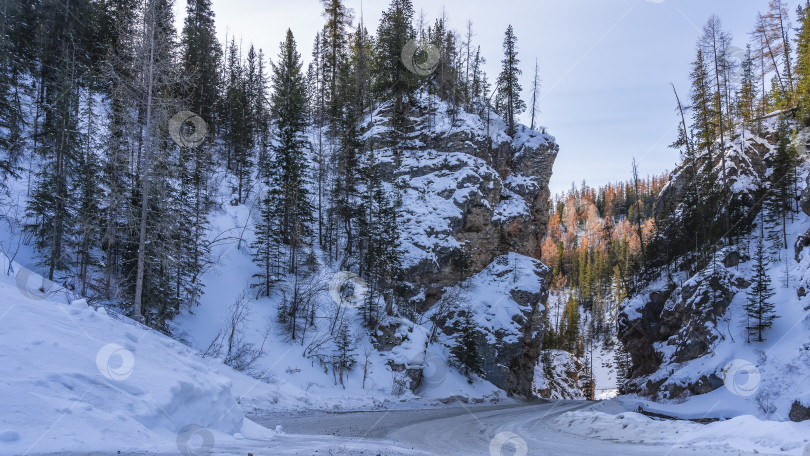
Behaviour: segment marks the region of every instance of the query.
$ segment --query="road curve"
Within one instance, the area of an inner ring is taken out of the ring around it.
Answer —
[[[721,449],[701,450],[664,446],[655,446],[588,439],[548,428],[548,421],[563,413],[587,407],[594,403],[579,401],[545,401],[541,403],[500,406],[471,406],[446,409],[333,413],[302,416],[281,416],[251,417],[257,422],[271,428],[280,425],[288,435],[290,446],[283,445],[285,439],[279,440],[278,454],[303,454],[294,442],[300,444],[302,435],[310,436],[306,439],[321,454],[396,455],[413,454],[437,456],[463,455],[504,456],[564,455],[568,456],[613,455],[640,456],[662,455],[669,456],[712,456],[724,454],[743,455],[738,450],[725,452]]]

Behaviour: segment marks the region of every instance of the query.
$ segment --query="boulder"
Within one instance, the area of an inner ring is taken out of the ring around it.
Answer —
[[[788,416],[791,421],[798,422],[810,420],[810,405],[805,405],[797,400],[793,402]]]

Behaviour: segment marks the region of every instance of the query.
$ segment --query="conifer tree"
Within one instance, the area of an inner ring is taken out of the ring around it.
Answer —
[[[178,104],[175,91],[178,84],[176,68],[176,31],[174,27],[173,4],[172,0],[148,0],[143,7],[144,26],[138,29],[134,55],[133,77],[128,82],[135,95],[142,125],[136,139],[141,152],[135,164],[135,183],[132,197],[133,206],[128,223],[131,227],[122,254],[124,264],[122,272],[128,296],[133,296],[133,317],[138,320],[144,317],[147,324],[167,331],[166,322],[180,311],[175,263],[180,255],[175,229],[180,221],[176,218],[177,186],[173,179],[176,175],[177,145],[170,139],[166,130],[169,120],[177,111]]]
[[[804,6],[799,5],[798,9],[799,25],[797,36],[796,87],[799,110],[799,118],[806,124],[810,119],[810,1],[807,1]]]
[[[348,377],[348,372],[353,368],[357,361],[355,352],[356,348],[352,336],[351,331],[345,322],[341,322],[335,338],[335,351],[333,357],[333,367],[337,372],[340,384],[345,387],[343,378],[345,373]]]
[[[275,215],[282,241],[290,247],[289,269],[292,273],[296,270],[296,250],[309,239],[312,211],[306,186],[307,172],[307,164],[305,156],[306,139],[304,135],[307,124],[306,99],[306,86],[302,72],[300,59],[292,32],[288,29],[285,40],[281,44],[280,54],[274,66],[272,81],[272,111],[275,122],[274,132],[275,136],[272,147],[274,154],[270,184],[270,189]]]
[[[417,81],[416,76],[409,72],[402,61],[402,52],[408,41],[415,36],[412,24],[414,12],[411,0],[392,0],[387,10],[383,12],[377,31],[376,47],[374,67],[375,73],[374,92],[382,98],[394,100],[394,124],[400,129],[404,124],[407,107],[406,103],[412,95]]]
[[[250,49],[248,63],[253,62],[253,68],[240,62],[239,51],[236,42],[232,40],[228,50],[228,72],[226,84],[225,103],[226,108],[224,137],[226,141],[228,169],[232,171],[237,180],[233,189],[236,204],[241,204],[247,196],[246,191],[250,187],[253,168],[253,149],[255,137],[255,119],[252,102],[251,82],[255,82],[256,74],[255,63],[256,54],[252,45]],[[250,69],[253,69],[253,81],[251,81]]]
[[[325,98],[324,102],[327,107],[327,118],[333,135],[338,136],[338,123],[342,108],[343,102],[348,100],[339,96],[340,76],[341,68],[348,58],[349,42],[349,35],[348,31],[352,21],[353,11],[347,8],[341,0],[320,0],[324,9],[322,14],[326,22],[321,32],[322,44],[320,51],[322,58],[322,83],[325,89]]]
[[[534,71],[533,83],[532,88],[532,100],[530,105],[531,113],[531,118],[530,129],[535,131],[536,125],[536,118],[539,113],[539,92],[540,88],[539,65],[536,59]]]
[[[772,172],[769,177],[769,193],[766,206],[768,210],[769,220],[776,230],[781,231],[782,239],[778,242],[777,248],[788,248],[786,227],[788,215],[792,213],[795,196],[795,188],[796,178],[795,171],[797,164],[797,154],[792,142],[792,135],[786,121],[783,116],[780,120],[777,132],[777,145],[772,164]]]
[[[763,238],[764,232],[760,222],[760,234],[754,256],[754,265],[752,283],[747,292],[747,301],[745,308],[748,318],[747,330],[749,335],[748,339],[750,343],[750,335],[755,334],[759,342],[764,341],[763,334],[764,330],[771,327],[776,316],[774,311],[775,307],[771,300],[774,294],[767,268],[769,262],[765,251]]]
[[[519,67],[520,60],[517,55],[517,40],[513,28],[510,24],[506,30],[503,44],[504,56],[502,61],[501,72],[498,78],[498,93],[496,97],[496,106],[499,111],[505,118],[507,125],[507,134],[513,136],[516,131],[516,117],[526,109],[526,104],[521,98],[521,93],[522,89],[519,81],[519,77],[522,73]]]
[[[463,315],[460,327],[459,327],[455,342],[451,350],[451,354],[455,360],[461,367],[470,384],[472,381],[472,375],[475,374],[479,375],[483,373],[483,360],[478,350],[477,342],[479,335],[479,331],[476,324],[469,313],[469,310]]]
[[[83,136],[83,145],[77,157],[76,172],[72,186],[71,192],[78,197],[73,209],[76,219],[74,238],[72,245],[76,254],[74,271],[79,281],[79,291],[83,297],[88,295],[93,269],[100,264],[97,254],[97,248],[100,242],[101,212],[100,203],[103,193],[100,183],[101,170],[97,153],[98,141],[96,130],[98,128],[95,112],[95,101],[92,93],[86,98],[83,114],[86,131]]]
[[[68,249],[70,232],[73,225],[71,207],[76,201],[70,190],[71,180],[81,145],[81,135],[79,131],[80,84],[79,76],[94,64],[89,58],[92,54],[92,26],[78,18],[92,18],[96,4],[85,2],[64,2],[53,0],[44,0],[40,10],[41,33],[37,35],[40,92],[39,101],[41,109],[44,114],[38,136],[42,138],[43,146],[40,150],[44,164],[37,174],[37,185],[29,204],[28,213],[33,221],[27,227],[34,237],[36,248],[42,255],[48,278],[53,280],[56,272],[67,270],[71,260],[71,253]]]
[[[746,50],[745,57],[742,63],[740,87],[738,93],[737,109],[739,116],[743,123],[745,128],[750,128],[750,124],[753,120],[755,115],[755,107],[757,88],[756,81],[756,77],[754,73],[754,64],[751,51],[751,47],[749,43]]]
[[[221,85],[219,67],[222,51],[216,35],[214,14],[210,0],[186,0],[186,16],[181,38],[183,68],[189,78],[189,83],[185,85],[186,92],[183,96],[189,104],[190,110],[199,115],[209,126],[212,133],[216,131],[217,125],[216,110],[220,102],[219,97]],[[205,149],[196,149],[199,153]]]

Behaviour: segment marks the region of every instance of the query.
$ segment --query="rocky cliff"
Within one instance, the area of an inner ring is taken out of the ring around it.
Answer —
[[[514,138],[506,136],[504,120],[493,114],[487,119],[459,110],[453,114],[446,103],[418,99],[410,114],[411,124],[401,136],[395,135],[391,123],[389,106],[383,106],[363,121],[364,141],[378,152],[390,182],[398,181],[402,187],[403,211],[400,215],[403,246],[405,250],[404,266],[408,281],[412,286],[410,296],[423,311],[440,299],[444,287],[455,284],[481,271],[499,255],[512,252],[540,259],[540,247],[547,228],[549,191],[548,184],[559,147],[552,136],[520,126]]]
[[[514,137],[506,136],[504,120],[493,114],[487,118],[460,110],[452,110],[446,103],[417,99],[411,108],[408,127],[396,135],[391,125],[390,106],[382,106],[361,122],[364,142],[377,152],[387,181],[400,187],[402,196],[402,211],[400,215],[401,238],[404,251],[403,266],[409,287],[405,296],[419,312],[427,312],[434,320],[436,329],[449,338],[455,333],[459,316],[472,311],[481,329],[478,346],[487,363],[484,378],[511,393],[532,397],[533,370],[539,356],[543,330],[541,314],[545,309],[548,269],[539,262],[541,245],[548,223],[549,182],[553,164],[559,149],[552,136],[520,126]],[[507,286],[510,279],[496,280],[486,299],[471,292],[485,278],[500,276],[518,277],[519,283]],[[382,346],[393,347],[392,341],[408,340],[398,337],[400,325],[389,325],[379,331]],[[494,315],[508,315],[502,326],[494,327],[490,318]],[[412,389],[418,386],[419,374],[410,374]],[[413,369],[398,364],[395,369]]]
[[[758,197],[758,185],[768,182],[776,147],[778,114],[761,120],[761,128],[736,129],[727,144],[726,156],[731,202],[745,209],[746,213],[731,215],[741,228],[713,248],[703,250],[710,257],[696,268],[695,251],[648,271],[648,282],[623,303],[619,321],[619,338],[632,359],[632,370],[623,386],[624,392],[640,394],[657,400],[700,401],[696,396],[709,394],[716,403],[709,416],[724,416],[744,413],[761,414],[778,419],[810,419],[810,394],[806,389],[808,361],[810,357],[810,308],[806,295],[810,285],[810,229],[810,203],[805,214],[792,214],[785,226],[788,239],[796,239],[795,245],[787,251],[767,236],[760,235],[760,224],[765,223],[764,232],[777,230],[781,239],[781,223],[776,227],[760,215],[760,206],[751,202]],[[778,317],[762,343],[746,329],[751,325],[746,309],[754,268],[753,254],[760,240],[765,245],[767,268],[774,294],[770,301]],[[675,171],[656,202],[656,214],[659,221],[677,227],[670,217],[681,210],[687,173],[682,167]],[[808,176],[806,149],[807,133],[794,134],[794,144],[800,152],[799,176]],[[810,201],[810,191],[806,190],[802,201]],[[807,187],[803,178],[798,187]]]

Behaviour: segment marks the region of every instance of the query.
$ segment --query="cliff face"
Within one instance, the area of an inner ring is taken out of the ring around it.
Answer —
[[[548,294],[549,269],[539,261],[516,253],[511,253],[497,258],[483,270],[456,286],[449,288],[444,295],[425,315],[435,326],[441,339],[449,340],[459,332],[461,323],[468,316],[475,322],[478,330],[476,347],[479,355],[484,360],[482,377],[511,394],[527,397],[534,396],[533,384],[534,372],[542,347],[542,340],[545,329],[543,323],[546,310],[545,304]]]
[[[403,211],[400,215],[403,246],[406,252],[403,265],[412,288],[410,296],[423,311],[440,299],[444,287],[455,284],[481,271],[499,255],[514,252],[534,258],[540,258],[540,247],[547,228],[549,191],[548,184],[559,147],[551,136],[520,127],[514,138],[505,135],[505,123],[493,114],[488,122],[477,115],[459,111],[452,115],[444,103],[437,103],[431,109],[420,107],[421,101],[410,112],[412,123],[398,140],[393,133],[390,122],[390,110],[384,106],[364,121],[364,140],[378,151],[390,181],[398,180],[403,189]]]
[[[410,125],[397,136],[391,128],[390,107],[383,106],[361,122],[364,141],[377,152],[387,181],[397,183],[402,190],[402,210],[399,221],[404,252],[403,266],[409,287],[406,296],[417,310],[433,318],[438,330],[448,338],[456,332],[459,316],[472,311],[480,328],[479,351],[487,361],[484,378],[511,393],[532,396],[533,371],[540,353],[543,330],[542,319],[547,292],[547,268],[539,262],[541,243],[547,229],[549,192],[548,184],[559,147],[551,136],[520,126],[514,137],[506,136],[504,121],[493,114],[488,120],[462,110],[452,112],[446,103],[417,99],[409,114]],[[498,290],[483,301],[469,290],[483,280],[498,274],[521,277],[522,284],[490,283]],[[499,329],[488,325],[486,315],[505,311],[511,315]]]
[[[786,249],[766,233],[775,232],[782,238],[782,224],[767,223],[767,212],[760,214],[759,206],[752,203],[760,183],[767,183],[772,170],[777,141],[778,115],[763,120],[761,130],[736,129],[727,144],[726,157],[731,206],[738,204],[745,212],[731,215],[743,229],[704,252],[710,258],[698,269],[692,264],[698,252],[691,252],[656,270],[648,270],[650,281],[623,303],[619,321],[619,339],[632,357],[632,371],[622,388],[627,392],[640,394],[651,398],[682,402],[707,393],[734,406],[713,412],[717,414],[756,414],[778,419],[810,419],[810,394],[807,390],[806,367],[810,358],[810,306],[806,297],[810,284],[810,207],[810,182],[800,182],[799,187],[805,187],[800,204],[805,213],[790,215],[783,228],[792,248]],[[761,342],[747,330],[752,324],[747,311],[755,266],[753,257],[759,242],[764,244],[766,267],[774,294],[770,301],[777,317]],[[671,217],[682,209],[684,188],[688,178],[682,167],[675,171],[656,202],[656,213],[661,223],[677,228]],[[807,130],[794,136],[794,144],[800,153],[799,177],[810,177],[806,152]],[[765,236],[760,236],[760,225],[764,223]]]

